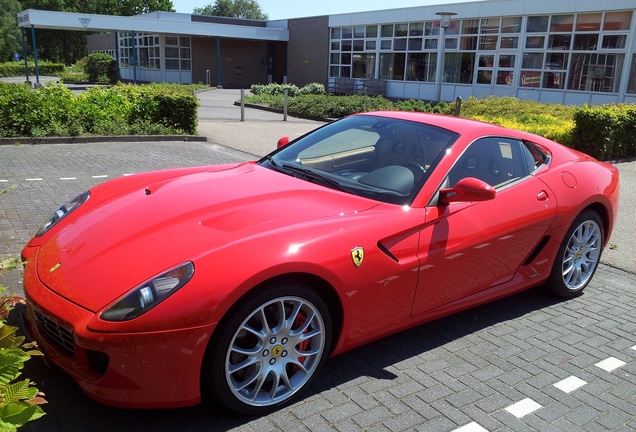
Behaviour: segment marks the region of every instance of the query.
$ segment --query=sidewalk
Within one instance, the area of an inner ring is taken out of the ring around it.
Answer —
[[[232,148],[261,157],[276,149],[276,145],[279,138],[287,135],[291,140],[325,124],[324,122],[301,119],[289,116],[287,121],[283,121],[283,114],[245,107],[245,121],[241,122],[241,106],[235,106],[234,102],[240,100],[240,90],[217,89],[196,93],[200,101],[198,131],[199,135],[206,136],[209,142]]]

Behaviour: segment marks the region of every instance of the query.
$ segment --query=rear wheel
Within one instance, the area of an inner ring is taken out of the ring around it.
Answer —
[[[586,210],[577,217],[566,234],[560,247],[548,282],[552,291],[557,295],[564,297],[574,297],[581,294],[592,278],[600,261],[604,239],[604,230],[602,221],[599,215],[591,210]]]
[[[331,321],[328,309],[323,301],[315,292],[304,286],[287,283],[261,292],[246,301],[241,302],[217,331],[218,335],[209,348],[204,366],[204,382],[216,395],[219,401],[235,411],[248,414],[258,414],[274,410],[293,401],[302,390],[307,388],[326,360],[331,341]]]

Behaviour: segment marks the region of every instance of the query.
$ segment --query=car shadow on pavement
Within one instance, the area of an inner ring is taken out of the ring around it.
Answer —
[[[274,417],[286,410],[298,413],[309,410],[315,399],[321,397],[327,399],[327,405],[337,406],[339,400],[346,400],[342,393],[361,384],[380,388],[393,385],[401,371],[414,361],[422,362],[421,357],[445,347],[444,351],[435,355],[437,361],[423,362],[431,367],[430,373],[434,373],[436,367],[457,363],[453,358],[453,352],[469,344],[462,338],[493,326],[506,328],[506,323],[534,311],[558,304],[561,300],[548,295],[542,289],[534,289],[444,318],[417,327],[363,346],[329,360],[313,385],[296,404],[269,415]],[[33,358],[25,364],[23,375],[27,377],[43,392],[48,403],[42,406],[47,415],[22,427],[20,431],[89,431],[94,432],[110,431],[125,432],[162,431],[218,431],[240,428],[254,422],[255,429],[263,418],[236,415],[210,402],[187,408],[154,410],[132,410],[108,407],[93,401],[83,394],[75,382],[60,369],[40,358]],[[10,324],[23,328],[25,313],[24,309],[18,308],[11,313]],[[427,373],[426,367],[419,367],[423,374]],[[426,382],[419,382],[415,385],[427,386]]]

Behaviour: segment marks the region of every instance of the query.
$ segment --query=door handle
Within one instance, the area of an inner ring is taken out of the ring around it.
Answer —
[[[540,201],[546,201],[549,197],[546,191],[544,190],[542,190],[542,191],[538,193],[537,198]]]

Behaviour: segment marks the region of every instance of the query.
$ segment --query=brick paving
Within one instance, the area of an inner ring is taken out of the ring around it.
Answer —
[[[109,408],[88,400],[68,377],[56,368],[48,368],[40,358],[27,362],[25,373],[45,393],[49,403],[44,406],[47,416],[20,429],[24,431],[208,431],[217,430],[266,431],[531,431],[636,431],[636,275],[603,264],[583,296],[567,301],[557,300],[536,289],[421,326],[330,359],[311,391],[298,403],[261,418],[239,417],[215,406],[205,405],[184,409],[139,411]],[[0,256],[17,255],[32,233],[55,206],[89,187],[110,178],[151,169],[246,160],[255,156],[210,143],[160,142],[19,146],[0,146],[0,182],[0,190],[16,186],[0,196]],[[21,293],[20,279],[11,275],[4,280],[11,292]]]

